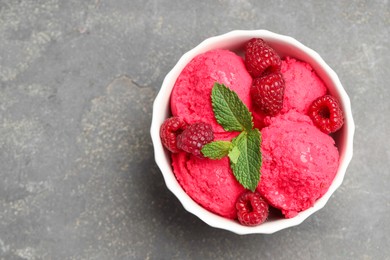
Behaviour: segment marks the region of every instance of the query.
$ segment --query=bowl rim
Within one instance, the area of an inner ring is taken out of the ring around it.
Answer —
[[[151,127],[150,132],[154,149],[154,155],[156,163],[162,173],[166,186],[177,198],[186,210],[193,214],[212,227],[227,230],[240,235],[249,234],[271,234],[286,228],[295,226],[300,224],[311,215],[315,212],[323,208],[337,188],[342,184],[347,168],[353,156],[353,139],[355,130],[355,126],[351,109],[351,102],[336,73],[322,58],[317,52],[291,37],[266,30],[235,30],[224,34],[207,38],[195,47],[183,54],[178,61],[165,77],[161,87],[154,101]],[[277,224],[274,222],[266,222],[258,226],[252,227],[243,226],[235,221],[227,219],[208,211],[198,204],[187,195],[176,179],[172,169],[170,157],[168,153],[164,148],[161,142],[159,132],[160,127],[163,121],[169,115],[169,106],[162,110],[162,105],[168,100],[169,105],[169,96],[177,78],[188,62],[197,55],[210,49],[214,46],[226,41],[244,39],[248,40],[255,37],[262,38],[266,40],[275,40],[281,43],[289,44],[294,47],[302,51],[320,66],[333,83],[339,96],[339,100],[343,109],[345,121],[343,129],[346,138],[343,142],[344,152],[340,157],[340,162],[338,170],[334,179],[328,190],[322,197],[317,200],[313,206],[299,213],[293,218],[276,220]]]

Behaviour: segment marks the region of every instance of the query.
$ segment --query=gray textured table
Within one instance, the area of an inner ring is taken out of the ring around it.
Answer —
[[[0,259],[294,259],[390,259],[390,153],[389,128],[390,97],[389,76],[390,5],[387,0],[367,1],[207,1],[103,1],[62,1],[58,0],[38,1],[0,1]],[[296,227],[268,235],[239,236],[229,232],[211,228],[194,216],[186,212],[176,198],[165,187],[162,176],[154,161],[149,131],[153,101],[165,76],[181,55],[207,37],[227,32],[234,29],[265,29],[292,36],[318,51],[337,73],[351,98],[356,126],[354,157],[347,172],[343,185],[331,198],[327,206]]]

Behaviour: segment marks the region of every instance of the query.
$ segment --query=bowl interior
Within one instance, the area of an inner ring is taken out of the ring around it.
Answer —
[[[153,116],[151,128],[151,134],[154,147],[155,157],[156,162],[162,172],[167,186],[175,195],[180,201],[186,210],[194,214],[211,226],[231,231],[238,234],[263,233],[273,233],[282,229],[300,224],[303,221],[309,216],[323,207],[333,193],[341,184],[348,165],[352,157],[352,147],[354,131],[354,124],[351,111],[350,101],[336,74],[316,52],[290,37],[277,34],[264,30],[257,30],[255,31],[233,31],[229,33],[207,39],[190,51],[183,55],[176,65],[167,75],[164,80],[161,88],[154,102],[153,111]],[[188,62],[197,55],[213,49],[229,49],[239,54],[242,54],[242,47],[245,42],[254,37],[262,38],[272,47],[276,50],[281,57],[290,56],[309,63],[327,86],[331,94],[338,98],[341,104],[345,118],[345,123],[343,127],[334,137],[340,153],[340,163],[338,171],[334,180],[327,193],[316,202],[313,207],[299,213],[296,217],[289,219],[275,217],[271,217],[267,222],[255,227],[246,227],[241,225],[234,221],[223,218],[206,210],[195,202],[186,194],[177,181],[172,170],[170,157],[168,152],[163,147],[159,135],[159,129],[164,120],[170,115],[169,104],[170,98],[170,94],[178,76]]]

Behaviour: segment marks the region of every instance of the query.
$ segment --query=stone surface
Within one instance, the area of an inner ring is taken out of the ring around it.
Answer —
[[[264,259],[390,259],[390,188],[390,142],[388,137],[390,126],[390,90],[388,86],[390,26],[390,4],[387,0],[329,1],[228,1],[136,1],[70,0],[0,1],[0,259]],[[351,98],[356,126],[354,156],[341,187],[332,197],[326,207],[312,216],[299,226],[268,235],[240,236],[210,227],[186,211],[165,186],[162,176],[154,161],[149,131],[153,101],[166,74],[183,54],[205,38],[227,32],[234,29],[265,29],[292,36],[318,51],[337,73]]]

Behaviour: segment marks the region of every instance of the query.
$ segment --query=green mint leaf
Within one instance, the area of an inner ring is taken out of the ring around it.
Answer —
[[[235,164],[232,160],[230,164],[234,175],[240,184],[244,186],[247,189],[254,191],[258,185],[260,178],[261,156],[260,147],[261,137],[259,129],[254,129],[249,131],[244,131],[231,142],[236,147],[237,147],[240,152],[238,159]]]
[[[243,131],[245,130],[250,131],[253,127],[252,116],[245,104],[241,101],[237,94],[224,85],[223,84],[215,83],[213,87],[211,96],[213,109],[215,117],[218,123],[227,131]]]
[[[212,159],[220,159],[228,155],[232,144],[228,141],[214,141],[203,146],[202,150],[201,151],[204,156],[209,158]]]
[[[239,154],[240,156],[240,151],[237,146],[233,146],[233,147],[229,153],[228,156],[230,159],[231,163],[236,164],[238,160]]]

